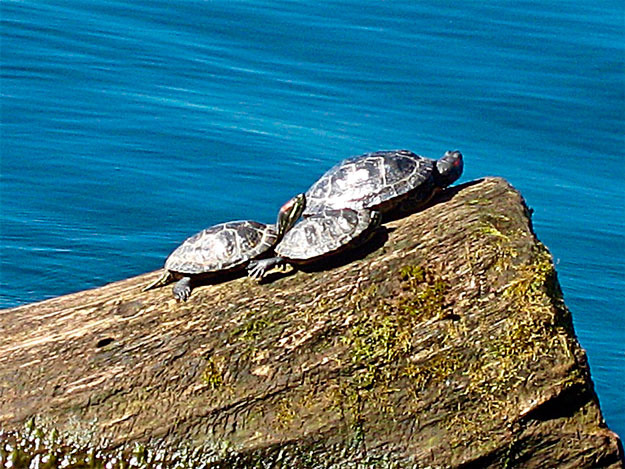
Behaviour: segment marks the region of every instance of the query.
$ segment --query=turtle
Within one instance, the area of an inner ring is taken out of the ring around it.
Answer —
[[[257,279],[262,279],[272,268],[288,264],[295,266],[312,263],[365,243],[371,236],[380,223],[381,217],[378,211],[365,209],[357,210],[346,208],[339,209],[323,208],[318,212],[302,219],[287,233],[274,249],[276,256],[264,259],[251,261],[247,267],[248,275]]]
[[[403,208],[419,209],[425,205],[437,191],[446,187],[458,179],[463,172],[463,157],[459,151],[447,151],[440,159],[436,160],[420,156],[408,150],[393,150],[368,153],[341,161],[321,176],[306,192],[306,208],[302,216],[311,216],[326,207],[337,209],[345,208],[378,210],[383,214],[392,210],[401,204]]]
[[[279,211],[276,225],[265,224],[250,220],[233,221],[214,225],[188,238],[169,255],[164,266],[165,271],[159,279],[145,287],[144,291],[161,286],[176,280],[173,290],[174,297],[178,300],[186,301],[189,297],[195,280],[199,278],[210,277],[244,268],[250,260],[267,255],[276,244],[293,226],[300,217],[305,205],[305,194],[299,194],[283,205]]]

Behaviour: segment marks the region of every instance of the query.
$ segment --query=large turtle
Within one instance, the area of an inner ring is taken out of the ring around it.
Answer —
[[[294,226],[274,248],[275,257],[251,261],[247,269],[250,276],[261,280],[268,271],[277,266],[281,266],[286,264],[297,265],[312,263],[345,250],[359,245],[367,241],[380,222],[380,212],[371,210],[355,210],[347,208],[339,209],[324,208],[320,211],[303,219]]]
[[[172,290],[176,299],[186,301],[190,295],[194,280],[243,268],[251,260],[268,253],[293,226],[305,208],[305,198],[302,193],[282,205],[275,225],[265,224],[253,221],[236,221],[219,224],[204,230],[189,238],[171,253],[165,263],[165,273],[158,279],[143,289],[144,291],[164,285],[178,279]]]
[[[441,159],[436,160],[417,155],[409,150],[394,150],[369,153],[344,160],[330,169],[306,191],[306,208],[303,215],[307,217],[327,207],[338,209],[344,208],[361,209],[375,209],[385,213],[395,208],[401,203],[413,209],[418,209],[428,202],[437,191],[449,185],[459,178],[463,170],[463,157],[459,151],[447,151]]]

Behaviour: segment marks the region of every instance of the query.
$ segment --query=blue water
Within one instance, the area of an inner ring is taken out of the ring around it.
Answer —
[[[308,187],[325,169],[344,157],[380,149],[407,148],[434,158],[455,147],[465,153],[465,181],[490,174],[505,177],[520,189],[533,209],[536,233],[554,254],[567,305],[572,310],[577,333],[587,354],[604,413],[610,427],[625,437],[625,264],[623,183],[625,172],[625,7],[621,0],[434,2],[395,1],[391,2],[210,1],[146,2],[90,0],[1,0],[1,256],[0,307],[10,307],[92,287],[159,268],[167,255],[183,238],[217,222],[241,218],[272,222],[280,203]]]

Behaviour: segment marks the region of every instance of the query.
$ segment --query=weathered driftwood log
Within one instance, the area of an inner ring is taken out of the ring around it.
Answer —
[[[426,210],[387,224],[363,250],[307,272],[278,273],[262,285],[243,277],[195,289],[188,303],[175,303],[169,287],[142,293],[141,288],[159,274],[151,273],[96,289],[0,312],[0,418],[1,462],[25,465],[33,457],[52,466],[62,460],[78,462],[147,465],[165,461],[165,465],[194,466],[206,461],[220,467],[622,467],[622,449],[618,437],[605,427],[584,354],[575,337],[569,312],[564,304],[550,254],[533,234],[528,210],[520,195],[502,179],[488,178],[446,191]]]

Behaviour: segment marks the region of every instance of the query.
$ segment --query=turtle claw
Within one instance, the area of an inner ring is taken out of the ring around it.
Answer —
[[[188,299],[190,295],[190,288],[186,287],[187,288],[178,289],[174,291],[174,295],[176,298],[178,300],[186,302]]]
[[[190,278],[186,277],[176,283],[173,288],[173,294],[176,299],[180,301],[187,301],[190,295],[191,291]]]
[[[247,268],[248,274],[251,277],[257,280],[262,280],[266,276],[269,271],[275,267],[280,266],[284,263],[283,259],[279,257],[257,260],[250,262]]]
[[[265,275],[267,270],[264,264],[258,261],[253,261],[249,263],[247,268],[248,276],[257,280],[261,280]]]

